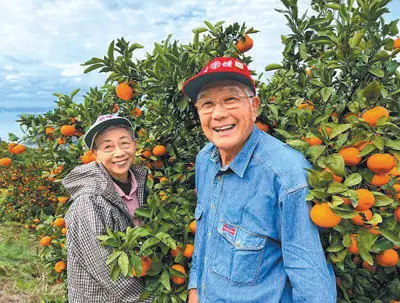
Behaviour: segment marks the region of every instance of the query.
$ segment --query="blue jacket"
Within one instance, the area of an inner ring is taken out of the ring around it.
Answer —
[[[317,229],[309,217],[310,204],[305,201],[308,189],[306,168],[311,167],[301,153],[296,151],[284,143],[254,127],[252,133],[240,152],[228,166],[221,167],[218,150],[212,143],[207,144],[198,155],[196,161],[196,185],[198,200],[195,212],[197,223],[197,230],[195,238],[195,250],[190,273],[189,288],[197,288],[200,302],[319,302],[336,302],[336,293],[335,278],[331,266],[327,264]]]

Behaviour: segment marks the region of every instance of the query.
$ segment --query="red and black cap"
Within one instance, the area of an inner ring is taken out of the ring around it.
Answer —
[[[196,75],[185,81],[182,88],[183,93],[193,100],[196,100],[197,96],[201,89],[203,87],[211,82],[222,80],[234,80],[239,82],[249,87],[255,95],[256,91],[254,80],[252,78],[248,68],[244,63],[239,60],[235,58],[225,57],[219,57],[212,60],[203,68],[201,72]]]

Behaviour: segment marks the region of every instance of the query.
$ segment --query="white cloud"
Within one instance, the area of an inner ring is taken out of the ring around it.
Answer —
[[[72,64],[68,64],[58,65],[57,67],[63,70],[61,71],[60,75],[62,76],[69,77],[73,77],[82,75],[84,70],[84,67],[80,66],[80,63],[76,63]]]
[[[8,71],[10,71],[14,69],[14,67],[12,65],[8,64],[4,64],[4,69]]]

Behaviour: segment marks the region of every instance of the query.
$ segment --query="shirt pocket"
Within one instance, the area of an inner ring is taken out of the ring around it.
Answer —
[[[211,267],[212,272],[236,283],[249,285],[255,283],[259,274],[261,258],[266,244],[267,238],[256,234],[241,227],[222,220],[218,225],[217,242],[216,244],[217,248]]]

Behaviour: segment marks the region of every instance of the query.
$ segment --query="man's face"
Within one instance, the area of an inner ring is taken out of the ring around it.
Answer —
[[[245,143],[252,131],[256,117],[259,101],[258,97],[249,98],[249,93],[245,86],[238,82],[234,81],[221,81],[201,91],[197,99],[198,109],[202,128],[207,138],[217,146],[221,154],[237,155]],[[207,100],[214,101],[214,106],[211,112],[207,109],[205,114],[199,106]],[[228,105],[231,98],[237,100],[236,105],[232,107]],[[228,109],[224,107],[223,102],[227,105]]]
[[[121,128],[108,129],[103,133],[97,136],[95,140],[96,145],[96,149],[94,152],[98,163],[101,163],[107,170],[111,176],[120,181],[124,182],[128,180],[128,171],[133,162],[136,150],[136,144],[128,130]]]

